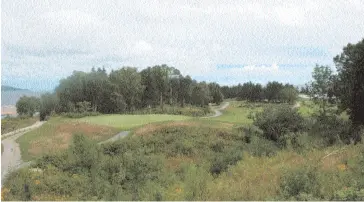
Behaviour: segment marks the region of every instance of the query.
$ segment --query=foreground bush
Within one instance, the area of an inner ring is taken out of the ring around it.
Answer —
[[[320,195],[320,188],[317,171],[315,168],[307,167],[302,167],[300,168],[286,171],[283,175],[281,179],[280,187],[281,193],[280,193],[283,198],[287,200],[315,200],[319,199]]]
[[[268,139],[268,140],[272,140],[277,142],[282,136],[290,132],[294,132],[295,133],[301,131],[305,129],[304,120],[297,110],[292,108],[288,106],[279,106],[275,107],[266,108],[261,112],[257,113],[253,124],[259,127],[263,132],[264,137]]]
[[[351,127],[351,122],[333,114],[334,115],[319,116],[315,117],[315,121],[310,130],[310,134],[313,136],[317,136],[323,139],[325,145],[322,146],[330,146],[339,143],[344,143],[349,144],[354,135],[353,132],[354,132]]]

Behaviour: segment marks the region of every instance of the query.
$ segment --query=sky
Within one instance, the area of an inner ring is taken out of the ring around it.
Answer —
[[[71,75],[74,70],[90,71],[92,67],[105,67],[108,72],[126,66],[134,66],[141,70],[149,66],[164,64],[178,68],[181,73],[199,81],[217,82],[222,85],[231,85],[250,81],[264,83],[274,80],[297,85],[302,85],[311,79],[311,73],[315,64],[330,65],[334,70],[333,57],[341,53],[343,47],[349,43],[356,43],[364,37],[364,0],[325,0],[277,1],[264,0],[258,1],[231,0],[226,2],[215,0],[187,1],[183,0],[173,1],[159,0],[134,1],[84,0],[44,0],[40,1],[24,0],[1,0],[1,84],[38,91],[49,91],[54,89],[61,79]]]

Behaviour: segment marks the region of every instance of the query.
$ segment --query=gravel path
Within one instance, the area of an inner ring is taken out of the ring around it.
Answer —
[[[17,130],[3,135],[0,137],[6,137],[6,139],[1,140],[1,142],[4,148],[4,151],[1,157],[1,181],[3,182],[5,177],[11,170],[19,168],[22,164],[20,149],[19,144],[15,142],[15,140],[29,131],[39,127],[45,123],[46,122],[36,122],[36,123],[28,127]]]
[[[129,134],[130,131],[123,131],[121,132],[109,139],[102,142],[97,143],[100,144],[101,144],[114,141],[121,139],[125,137]]]
[[[214,115],[203,117],[201,118],[211,118],[221,116],[222,114],[221,110],[223,110],[228,107],[230,103],[229,102],[225,102],[227,103],[224,103],[221,107],[217,109],[213,109],[215,113]]]

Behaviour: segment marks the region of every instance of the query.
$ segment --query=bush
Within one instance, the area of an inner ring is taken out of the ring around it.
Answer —
[[[287,133],[292,132],[296,132],[303,131],[305,127],[304,126],[304,120],[301,116],[297,111],[297,110],[285,105],[281,106],[266,108],[261,112],[257,113],[253,124],[259,127],[263,132],[264,137],[270,140],[277,141],[281,138],[280,137]]]
[[[188,116],[199,117],[204,116],[212,112],[211,111],[208,107],[199,107],[191,106],[183,107],[171,106],[167,105],[162,108],[158,107],[148,109],[144,109],[131,112],[128,112],[128,114],[164,114],[183,115]]]
[[[324,116],[320,116],[316,117],[315,123],[313,125],[309,133],[313,136],[317,136],[323,139],[325,145],[323,146],[328,146],[342,142],[348,144],[350,143],[350,139],[352,138],[353,134],[350,121],[349,120],[345,120],[340,117],[336,115],[328,115]]]
[[[277,146],[275,142],[268,140],[267,139],[255,136],[254,135],[251,139],[250,144],[247,145],[247,149],[250,154],[254,156],[259,156],[259,157],[263,156],[267,156],[270,157],[275,155],[279,149]]]
[[[212,160],[212,162],[210,168],[210,173],[213,174],[218,175],[222,172],[226,171],[227,170],[229,166],[234,165],[239,161],[242,160],[243,154],[242,156],[243,153],[241,148],[231,148],[226,150],[222,152],[216,152]]]
[[[316,198],[314,199],[320,198],[320,187],[317,170],[315,168],[307,167],[302,167],[295,169],[286,171],[281,178],[280,187],[280,194],[284,199],[289,200],[301,200],[305,198]]]
[[[102,114],[98,112],[87,112],[79,113],[71,112],[67,112],[65,113],[61,113],[61,117],[62,116],[70,118],[80,118],[88,116],[97,116]]]

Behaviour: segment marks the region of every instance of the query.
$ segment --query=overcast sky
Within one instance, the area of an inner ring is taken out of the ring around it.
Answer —
[[[249,81],[265,83],[271,79],[296,84],[303,84],[311,79],[311,72],[315,63],[333,66],[332,58],[339,53],[347,43],[356,43],[364,37],[364,1],[359,0],[284,1],[224,1],[155,1],[151,0],[143,1],[68,0],[50,1],[42,0],[34,1],[2,0],[1,25],[1,52],[2,84],[35,90],[52,90],[58,84],[59,80],[71,74],[73,70],[89,71],[94,66],[106,66],[108,71],[125,66],[134,66],[142,69],[152,65],[165,64],[178,68],[184,75],[188,74],[198,80],[215,81],[223,85],[237,84]]]

